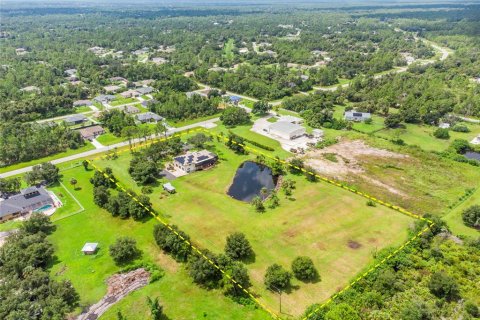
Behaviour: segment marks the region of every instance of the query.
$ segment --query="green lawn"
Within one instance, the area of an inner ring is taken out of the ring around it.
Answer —
[[[472,195],[465,201],[446,214],[443,218],[447,223],[451,230],[455,235],[459,235],[471,237],[479,237],[480,235],[479,230],[465,226],[462,219],[462,212],[471,206],[476,205],[480,205],[480,191],[478,188],[474,194]]]
[[[235,46],[233,37],[232,39],[231,37],[224,45],[223,52],[224,57],[229,60],[233,60],[234,56],[233,50]]]
[[[236,155],[215,141],[215,152],[220,156],[220,163],[210,170],[195,173],[176,179],[173,183],[177,190],[177,194],[165,196],[157,186],[151,196],[153,207],[172,223],[177,225],[191,236],[193,242],[218,253],[222,251],[225,244],[225,238],[229,233],[237,231],[245,233],[250,241],[256,254],[255,260],[247,265],[253,286],[251,290],[258,295],[260,300],[274,310],[278,310],[278,296],[264,289],[263,279],[266,268],[273,263],[278,263],[288,268],[294,258],[300,254],[310,256],[318,268],[322,278],[322,282],[306,284],[293,280],[294,290],[282,296],[282,310],[288,314],[298,316],[309,304],[324,301],[338,289],[344,287],[360,270],[373,261],[372,253],[390,245],[399,245],[407,238],[407,228],[412,219],[381,206],[367,207],[365,199],[337,187],[323,183],[308,183],[303,176],[288,176],[298,183],[292,200],[280,196],[281,202],[280,208],[268,209],[264,214],[256,213],[249,204],[229,198],[226,192],[239,165],[255,155],[243,156]],[[130,188],[139,190],[126,171],[131,155],[124,153],[116,160],[103,160],[95,162],[101,167],[109,166],[120,180]],[[359,242],[360,248],[352,249],[347,245],[351,241]],[[236,129],[239,134],[246,136],[248,132],[241,127]]]
[[[126,138],[124,137],[118,137],[114,135],[111,133],[105,133],[96,138],[97,141],[106,146],[122,142],[126,140]]]
[[[195,286],[187,275],[183,265],[178,264],[168,257],[162,254],[155,244],[152,235],[153,227],[157,222],[153,219],[143,222],[113,218],[110,214],[93,204],[92,187],[88,180],[94,171],[85,171],[83,167],[77,167],[64,172],[63,182],[68,190],[80,201],[85,208],[83,212],[54,222],[58,229],[48,238],[54,246],[56,258],[51,268],[51,274],[57,279],[70,279],[80,295],[82,308],[98,301],[106,292],[105,279],[122,269],[114,264],[108,253],[108,247],[118,236],[129,236],[135,238],[139,247],[143,252],[141,260],[158,264],[165,272],[163,278],[143,288],[128,296],[105,315],[105,319],[116,319],[116,311],[119,307],[130,319],[146,319],[148,311],[145,301],[146,296],[159,297],[165,312],[171,319],[197,319],[203,317],[207,319],[268,319],[267,314],[262,310],[256,310],[250,307],[243,307],[225,297],[218,290],[206,291]],[[97,254],[90,256],[83,255],[80,251],[85,242],[98,242],[100,248]],[[78,181],[76,191],[67,182],[74,176]]]
[[[122,96],[118,95],[117,95],[115,100],[109,103],[112,106],[117,106],[130,103],[138,102],[138,100],[134,98],[123,98]]]
[[[88,106],[79,106],[81,107],[76,107],[75,109],[75,113],[78,113],[89,112],[93,110]]]
[[[475,137],[480,134],[480,125],[463,123],[470,128],[471,132],[467,133],[455,132],[451,130],[449,131],[450,137],[448,140],[438,139],[433,136],[433,133],[438,127],[412,124],[405,124],[405,128],[399,129],[387,129],[377,132],[376,135],[389,139],[400,138],[407,144],[412,145],[416,145],[425,150],[430,151],[444,151],[454,139],[464,139],[470,141]]]
[[[5,167],[0,167],[0,173],[2,173],[23,168],[26,167],[36,165],[44,162],[48,162],[57,159],[72,155],[90,150],[96,149],[90,142],[86,142],[86,145],[80,148],[76,149],[68,149],[67,151],[59,153],[46,157],[25,162],[12,165]]]
[[[220,117],[221,113],[217,113],[217,114],[212,115],[193,119],[183,120],[177,122],[167,119],[167,123],[171,126],[176,128],[185,126],[190,125],[195,123],[212,119],[219,117]]]

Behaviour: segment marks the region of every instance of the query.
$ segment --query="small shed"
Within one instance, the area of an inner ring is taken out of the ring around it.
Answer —
[[[85,243],[81,251],[86,255],[91,255],[96,253],[98,247],[98,243]]]
[[[163,185],[163,189],[168,192],[171,193],[175,193],[176,191],[175,187],[170,183],[166,183],[164,184]]]

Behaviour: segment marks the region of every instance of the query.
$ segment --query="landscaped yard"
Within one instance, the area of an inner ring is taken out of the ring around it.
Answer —
[[[108,132],[97,137],[96,140],[101,143],[101,144],[106,146],[122,142],[126,140],[126,138],[124,137],[118,137]]]
[[[136,222],[130,219],[126,220],[112,217],[109,213],[99,208],[93,203],[92,186],[88,180],[94,174],[93,170],[85,171],[83,167],[77,167],[64,172],[62,181],[66,187],[85,206],[85,211],[64,219],[55,222],[57,229],[48,239],[54,244],[56,259],[51,268],[51,274],[60,279],[70,279],[80,296],[82,307],[95,303],[106,293],[105,279],[122,269],[115,265],[108,252],[108,247],[120,236],[130,236],[136,240],[139,248],[143,251],[142,261],[155,263],[164,270],[164,276],[159,280],[131,294],[127,298],[116,305],[105,315],[105,319],[116,319],[117,310],[121,309],[128,319],[144,319],[149,317],[149,310],[146,304],[146,296],[159,297],[165,313],[172,319],[197,319],[201,318],[210,319],[269,319],[267,313],[262,310],[251,307],[244,307],[223,296],[221,292],[217,290],[206,291],[195,286],[184,269],[183,265],[178,264],[171,258],[162,254],[155,244],[152,236],[153,226],[158,222],[153,219],[143,222]],[[96,255],[89,256],[83,255],[80,250],[86,242],[98,242],[100,248]],[[76,191],[68,182],[73,176],[78,182]]]
[[[134,98],[123,98],[122,96],[118,95],[117,94],[117,98],[113,101],[109,103],[112,106],[117,106],[130,103],[138,102],[138,100]]]
[[[210,170],[194,173],[173,181],[177,194],[165,196],[158,187],[154,188],[154,193],[150,196],[155,209],[172,224],[176,224],[190,236],[194,242],[217,253],[222,252],[227,234],[237,231],[244,232],[251,243],[256,254],[254,261],[247,264],[253,286],[251,290],[273,310],[278,311],[278,296],[264,289],[263,280],[266,268],[273,263],[278,263],[289,269],[292,261],[297,255],[306,255],[312,258],[319,271],[322,278],[321,282],[307,284],[294,280],[292,291],[282,296],[282,311],[288,314],[298,315],[310,304],[324,301],[339,289],[344,287],[356,274],[373,261],[372,254],[386,246],[399,245],[407,239],[407,228],[414,220],[382,206],[372,207],[366,206],[366,199],[334,186],[320,182],[316,183],[307,182],[303,176],[287,176],[296,181],[297,187],[294,192],[294,199],[287,199],[281,194],[281,206],[275,209],[269,209],[264,213],[256,213],[249,203],[240,202],[229,197],[226,193],[238,167],[242,162],[255,156],[239,156],[215,141],[216,151],[221,160],[218,165]],[[130,154],[124,153],[116,160],[99,160],[95,162],[101,167],[109,166],[120,181],[129,188],[139,190],[127,173]],[[234,129],[236,133],[252,138],[253,133],[241,127]],[[270,141],[270,146],[277,143],[265,137]]]

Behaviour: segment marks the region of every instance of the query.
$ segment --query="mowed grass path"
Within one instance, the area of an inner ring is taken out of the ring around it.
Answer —
[[[166,314],[172,319],[270,319],[265,311],[251,307],[244,307],[232,301],[217,290],[208,291],[201,289],[194,284],[182,265],[162,253],[155,244],[152,233],[154,225],[159,223],[153,218],[145,222],[137,222],[130,219],[126,220],[112,217],[109,213],[97,207],[93,202],[92,187],[88,180],[93,175],[94,170],[86,171],[81,166],[63,172],[63,181],[66,187],[85,207],[85,211],[55,222],[57,229],[49,238],[54,246],[56,258],[51,267],[51,274],[58,279],[70,279],[80,296],[82,307],[94,304],[106,294],[105,279],[122,269],[115,265],[108,252],[108,248],[119,236],[129,236],[135,239],[143,254],[141,260],[155,263],[166,272],[163,278],[129,295],[107,313],[102,319],[116,319],[116,314],[119,309],[129,319],[148,319],[150,315],[145,300],[147,295],[159,298]],[[85,256],[80,251],[85,242],[99,242],[100,249],[96,255]],[[78,180],[76,191],[67,183],[73,176]]]
[[[278,296],[264,289],[263,281],[266,268],[273,263],[278,263],[289,269],[292,261],[297,255],[306,255],[312,258],[320,273],[323,281],[309,285],[294,280],[292,292],[282,295],[282,310],[287,314],[300,315],[308,305],[323,301],[342,288],[359,272],[367,265],[373,261],[372,254],[376,251],[391,245],[399,245],[407,239],[407,227],[414,220],[381,206],[367,207],[365,199],[329,184],[307,182],[303,176],[288,176],[297,182],[297,188],[294,192],[294,200],[286,199],[282,194],[280,207],[273,210],[269,209],[264,213],[256,213],[249,204],[232,199],[226,193],[239,165],[254,156],[239,156],[215,142],[216,151],[220,158],[219,164],[210,170],[194,173],[171,182],[177,189],[177,194],[165,196],[158,186],[150,197],[155,209],[171,223],[177,225],[191,236],[193,242],[216,253],[223,252],[226,235],[237,231],[245,233],[251,243],[256,254],[255,261],[247,264],[253,286],[250,290],[259,295],[259,299],[272,309],[278,312]],[[128,187],[135,186],[127,171],[129,155],[125,155],[114,161],[100,161],[101,166],[110,166],[118,178]],[[355,250],[349,247],[349,240],[357,243],[361,246]]]

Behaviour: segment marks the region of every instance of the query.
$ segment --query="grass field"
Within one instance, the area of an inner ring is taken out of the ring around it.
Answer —
[[[0,173],[2,173],[23,168],[26,167],[36,165],[44,162],[48,162],[57,159],[83,152],[95,149],[95,148],[90,142],[86,142],[86,145],[80,148],[76,149],[68,149],[67,151],[59,153],[46,157],[16,164],[0,168]]]
[[[138,102],[138,100],[134,98],[123,98],[122,96],[118,95],[117,95],[115,100],[109,103],[112,106],[117,106],[130,103]]]
[[[181,127],[193,124],[199,122],[208,120],[220,117],[221,113],[219,113],[209,116],[201,117],[193,119],[184,120],[176,122],[167,119],[167,122],[170,126],[175,127]]]
[[[143,222],[114,218],[108,213],[93,204],[92,187],[88,180],[93,173],[93,169],[87,172],[81,166],[63,172],[63,182],[68,190],[80,201],[85,208],[83,212],[55,222],[57,229],[48,239],[54,244],[56,258],[51,267],[51,273],[57,279],[70,279],[80,295],[82,307],[95,303],[106,293],[105,279],[121,269],[113,263],[108,253],[108,247],[118,236],[129,236],[135,238],[139,247],[143,252],[141,260],[155,263],[163,269],[165,273],[162,279],[149,285],[130,295],[124,300],[114,307],[105,315],[105,319],[116,319],[116,310],[120,309],[130,319],[144,319],[149,317],[145,300],[145,296],[159,297],[165,312],[171,319],[269,319],[266,313],[262,310],[241,306],[225,297],[218,290],[206,291],[196,287],[188,276],[183,267],[167,256],[163,255],[154,243],[152,233],[153,227],[157,222],[153,219]],[[97,255],[87,256],[83,255],[80,251],[85,242],[98,242],[100,247]],[[76,191],[67,182],[74,176],[78,181]]]
[[[455,235],[460,235],[470,237],[479,237],[480,235],[479,230],[465,226],[462,219],[462,212],[471,206],[476,205],[480,205],[480,191],[478,188],[470,197],[445,215],[443,218],[447,223],[451,230]]]
[[[480,134],[480,125],[463,123],[472,130],[467,133],[455,132],[451,130],[449,131],[450,139],[446,140],[438,139],[433,136],[433,132],[438,128],[431,126],[411,124],[406,124],[404,129],[386,129],[378,132],[375,134],[386,139],[400,138],[407,144],[412,145],[416,145],[425,150],[430,151],[444,151],[454,139],[463,139],[470,141]]]
[[[235,40],[231,38],[224,44],[223,53],[224,57],[229,60],[233,60],[234,56],[233,50],[235,46],[234,41]]]
[[[118,137],[112,134],[112,133],[106,132],[108,133],[103,134],[96,138],[97,141],[106,146],[122,142],[126,140],[126,138],[124,137]]]
[[[78,113],[89,112],[93,110],[88,106],[79,106],[74,109],[75,111],[75,113]]]
[[[295,257],[300,254],[310,256],[314,261],[322,278],[321,282],[307,284],[297,281],[293,281],[292,291],[282,297],[282,309],[286,314],[299,315],[308,305],[325,300],[337,290],[345,286],[360,270],[373,261],[372,253],[386,246],[401,244],[407,238],[407,228],[412,219],[383,207],[370,207],[366,205],[366,200],[337,187],[321,183],[308,183],[303,176],[289,176],[298,183],[292,199],[285,199],[282,195],[280,208],[268,209],[266,213],[256,213],[250,205],[227,197],[226,192],[239,165],[253,156],[239,156],[215,142],[216,151],[220,158],[220,163],[213,169],[188,175],[173,181],[178,194],[166,196],[157,187],[151,197],[154,208],[162,214],[169,222],[177,225],[191,236],[193,241],[219,254],[225,245],[225,238],[230,232],[239,231],[245,233],[251,242],[256,255],[255,260],[247,265],[253,285],[252,289],[258,297],[274,310],[278,310],[278,296],[264,289],[263,279],[266,268],[273,263],[278,263],[288,268]],[[115,161],[100,160],[95,162],[101,167],[109,166],[120,180],[130,188],[138,190],[126,171],[131,155],[124,153]],[[349,241],[357,242],[360,246],[356,250],[349,247]]]

